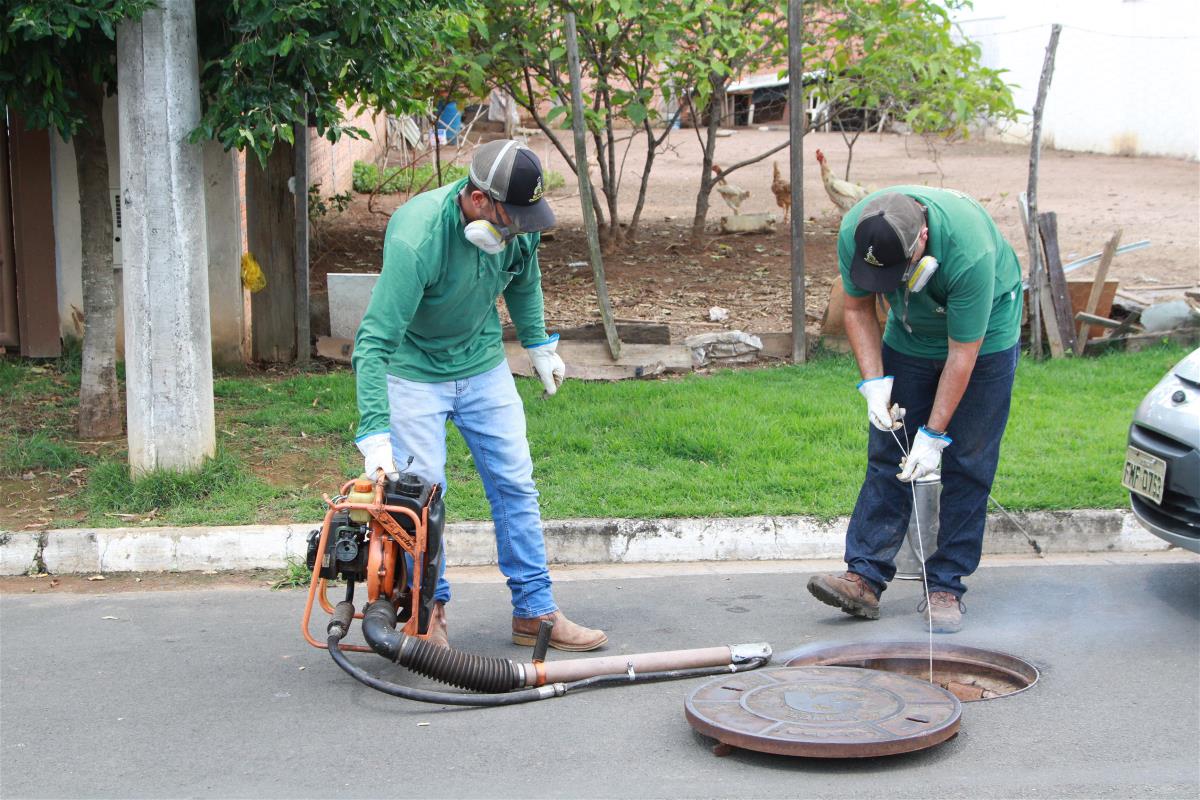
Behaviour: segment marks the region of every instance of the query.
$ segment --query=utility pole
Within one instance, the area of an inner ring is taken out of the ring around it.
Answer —
[[[194,470],[215,452],[207,251],[202,148],[186,140],[200,120],[195,0],[160,0],[137,21],[121,24],[117,38],[119,136],[123,230],[123,280],[129,461],[135,476],[155,469]]]
[[[790,228],[791,248],[792,355],[793,363],[805,363],[807,354],[804,219],[803,188],[803,139],[807,126],[803,79],[803,48],[801,0],[788,0],[788,39],[790,174],[792,203]]]

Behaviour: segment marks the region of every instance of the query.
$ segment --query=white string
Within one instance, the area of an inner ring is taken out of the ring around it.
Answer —
[[[933,657],[932,612],[923,545],[923,540],[916,493],[915,488],[916,480],[911,480],[910,484],[913,500],[913,514],[916,525],[918,555],[921,563],[922,579],[925,597],[926,611],[928,623],[928,644],[929,678],[930,684],[934,683]],[[904,431],[906,445],[902,445],[893,428],[890,432],[906,458],[909,453],[907,429],[902,422],[900,429]]]

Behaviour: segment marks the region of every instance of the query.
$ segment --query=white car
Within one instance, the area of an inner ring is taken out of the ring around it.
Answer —
[[[1149,392],[1137,409],[1130,429],[1122,484],[1129,490],[1132,509],[1139,522],[1151,532],[1172,544],[1200,553],[1200,348],[1182,360]]]

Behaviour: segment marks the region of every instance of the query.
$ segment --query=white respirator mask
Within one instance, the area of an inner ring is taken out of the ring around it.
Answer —
[[[502,252],[515,234],[511,228],[486,219],[480,219],[469,222],[464,229],[464,235],[467,240],[478,247],[486,253],[494,255]],[[489,202],[495,207],[495,201],[489,198]]]
[[[467,224],[464,230],[464,234],[467,240],[478,247],[486,253],[495,255],[503,252],[507,244],[505,234],[508,230],[507,226],[501,229],[488,220],[476,220]]]

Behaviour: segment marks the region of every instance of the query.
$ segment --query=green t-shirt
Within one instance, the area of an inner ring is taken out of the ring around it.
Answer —
[[[943,360],[948,355],[948,339],[966,343],[983,339],[980,355],[1006,350],[1018,342],[1023,300],[1020,265],[1013,250],[984,209],[974,199],[958,191],[918,186],[897,186],[881,191],[898,192],[919,201],[927,210],[929,236],[925,253],[938,259],[939,267],[923,291],[910,293],[906,302],[904,287],[887,294],[890,309],[883,339],[890,347],[906,355]],[[849,296],[862,297],[871,294],[858,289],[849,278],[854,249],[854,231],[863,207],[872,195],[855,205],[844,217],[839,230],[838,259],[844,289]],[[911,331],[902,324],[907,306],[906,322]]]
[[[353,357],[360,419],[356,438],[390,430],[386,375],[422,382],[438,382],[464,379],[489,371],[505,359],[497,300],[502,293],[522,344],[527,346],[547,340],[537,251],[540,233],[519,234],[499,254],[489,255],[467,240],[457,196],[468,181],[464,180],[414,197],[393,213],[386,230],[381,273],[356,336]]]

